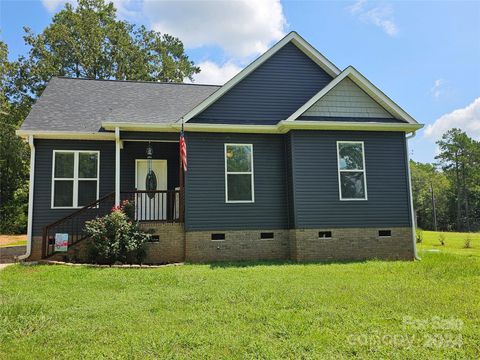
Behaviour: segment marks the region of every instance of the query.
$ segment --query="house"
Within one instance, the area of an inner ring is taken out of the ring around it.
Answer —
[[[183,84],[53,78],[17,133],[29,141],[31,149],[31,167],[27,259],[34,260],[58,255],[57,239],[68,241],[68,251],[80,251],[84,238],[82,230],[85,221],[107,213],[113,205],[127,199],[135,203],[135,215],[144,228],[152,229],[156,235],[148,246],[147,262],[285,259],[304,261],[378,258],[413,259],[415,255],[414,227],[407,141],[421,126],[351,65],[342,71],[293,31],[222,86]],[[179,134],[183,122],[187,147],[188,169],[184,175],[179,162]]]

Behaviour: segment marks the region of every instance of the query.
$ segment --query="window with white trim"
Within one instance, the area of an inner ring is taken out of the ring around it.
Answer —
[[[99,193],[99,151],[53,150],[53,157],[52,182],[52,195],[51,204],[52,208],[76,208],[85,206],[97,200]]]
[[[340,200],[367,200],[367,190],[365,166],[364,146],[364,142],[348,141],[337,141],[338,176]]]
[[[253,163],[253,144],[225,144],[225,175],[226,197],[226,202],[231,203],[254,202],[254,197]]]

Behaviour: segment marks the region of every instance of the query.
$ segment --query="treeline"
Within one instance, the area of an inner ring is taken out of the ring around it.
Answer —
[[[75,7],[68,2],[63,9],[53,16],[52,21],[40,34],[35,34],[26,26],[24,40],[29,50],[27,56],[20,56],[14,61],[9,61],[7,45],[0,40],[0,233],[22,233],[26,232],[28,197],[29,147],[23,140],[16,136],[15,131],[20,127],[36,99],[40,96],[49,80],[54,76],[80,77],[94,79],[142,80],[150,81],[181,82],[188,77],[191,81],[193,76],[201,70],[185,55],[183,43],[177,38],[117,19],[116,8],[106,0],[78,0]]]
[[[426,164],[410,161],[414,207],[416,214],[417,226],[423,229],[447,231],[480,231],[480,142],[473,139],[459,129],[454,128],[446,132],[438,142],[439,153],[435,158],[436,162],[432,164]]]

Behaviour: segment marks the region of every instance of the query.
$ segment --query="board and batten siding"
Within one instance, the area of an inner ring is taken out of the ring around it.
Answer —
[[[41,236],[44,227],[75,211],[77,209],[51,209],[52,171],[53,150],[73,150],[100,151],[100,159],[99,196],[102,197],[114,191],[115,187],[115,142],[111,141],[60,140],[35,139],[35,151],[36,155],[35,164],[34,189],[33,216],[33,236]]]
[[[292,158],[291,162],[293,178],[293,194],[295,210],[294,217],[294,227],[299,229],[316,228],[406,227],[411,225],[407,168],[406,143],[405,134],[401,132],[298,131],[289,133]],[[364,145],[368,200],[360,201],[340,201],[337,168],[337,141],[363,141]]]
[[[186,175],[185,214],[185,227],[187,231],[216,230],[283,229],[288,228],[288,215],[286,181],[285,144],[283,135],[241,134],[224,134],[186,133],[186,137],[188,153],[188,170]],[[255,203],[225,203],[225,170],[224,143],[247,144],[253,144],[254,186]]]
[[[243,79],[219,99],[197,116],[188,121],[192,123],[218,123],[265,124],[273,124],[286,119],[331,81],[333,77],[329,75],[293,44],[289,43],[268,59],[253,72]]]

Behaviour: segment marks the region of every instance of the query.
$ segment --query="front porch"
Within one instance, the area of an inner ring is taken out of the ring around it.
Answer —
[[[183,175],[180,171],[179,148],[178,140],[161,140],[155,139],[155,132],[151,139],[122,139],[116,142],[115,159],[101,159],[100,161],[111,163],[114,168],[115,180],[115,191],[103,196],[86,206],[74,211],[70,214],[44,227],[43,231],[42,252],[42,258],[50,257],[56,253],[55,244],[56,234],[68,234],[68,246],[69,250],[76,247],[82,249],[79,243],[86,239],[84,228],[85,222],[108,214],[114,206],[118,206],[126,200],[133,204],[134,213],[132,214],[135,221],[139,221],[145,230],[153,230],[152,244],[148,244],[150,262],[160,262],[154,256],[165,249],[159,249],[159,239],[165,240],[169,236],[176,243],[183,242],[184,234],[183,226],[184,218],[184,198]],[[168,253],[175,253],[170,258],[180,261],[183,256],[183,245],[175,243],[174,250],[168,250],[169,246],[164,250]],[[162,134],[168,136],[177,134]],[[61,256],[66,253],[57,253]],[[104,178],[100,173],[100,179]],[[178,249],[182,250],[181,255]]]

